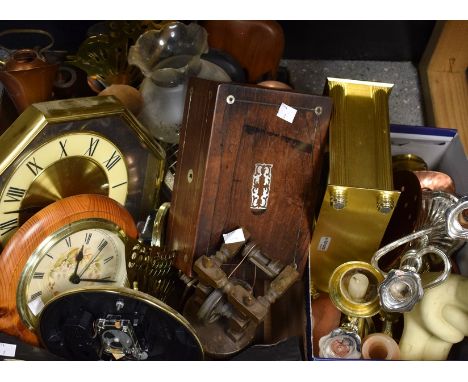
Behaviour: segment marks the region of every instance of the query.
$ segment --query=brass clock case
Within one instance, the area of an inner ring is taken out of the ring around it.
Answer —
[[[99,96],[46,102],[34,104],[24,111],[0,138],[0,244],[4,246],[13,233],[23,224],[25,219],[45,205],[60,198],[81,193],[94,193],[107,195],[124,205],[136,221],[144,219],[149,212],[158,206],[159,187],[162,182],[164,171],[165,151],[151,135],[125,107],[113,96]],[[112,193],[119,193],[115,198]]]

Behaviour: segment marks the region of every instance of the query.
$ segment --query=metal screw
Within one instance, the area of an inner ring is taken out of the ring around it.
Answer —
[[[207,268],[211,268],[213,264],[213,262],[211,258],[206,256],[202,258],[202,262],[203,266]]]
[[[320,116],[322,114],[323,110],[321,106],[317,106],[314,110],[315,114],[318,116]]]
[[[123,309],[124,305],[124,304],[123,300],[117,300],[116,303],[116,310],[119,311],[122,309]]]
[[[193,180],[193,170],[191,169],[190,168],[187,174],[187,179],[188,183],[191,183]]]
[[[235,101],[235,97],[233,95],[229,95],[226,99],[226,102],[229,104],[233,104]]]
[[[336,187],[331,191],[330,199],[330,203],[333,208],[337,210],[341,210],[341,209],[345,208],[347,202],[346,197],[345,189]]]
[[[377,208],[379,212],[386,214],[392,211],[394,207],[394,202],[390,194],[386,193],[380,193],[377,202]]]

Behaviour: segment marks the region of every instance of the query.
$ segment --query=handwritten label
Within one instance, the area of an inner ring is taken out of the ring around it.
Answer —
[[[15,357],[16,349],[16,345],[14,344],[0,343],[0,356]]]
[[[331,242],[331,237],[321,237],[317,248],[318,251],[323,251],[323,252],[327,251]]]
[[[297,110],[283,103],[282,103],[278,111],[277,116],[282,119],[290,123],[292,123],[294,120]]]
[[[42,297],[38,297],[27,304],[31,312],[36,316],[41,312],[44,307],[44,304],[41,298]]]
[[[242,228],[240,228],[226,234],[223,234],[224,242],[227,244],[235,243],[245,241],[245,236],[244,236]]]

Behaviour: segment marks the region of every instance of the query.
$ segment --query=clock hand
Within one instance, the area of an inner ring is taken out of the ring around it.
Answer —
[[[37,212],[43,208],[45,207],[45,205],[43,206],[30,206],[22,208],[16,210],[12,210],[4,212],[4,214],[10,214],[17,213],[26,212],[30,211]]]
[[[80,278],[80,281],[96,282],[107,283],[115,283],[115,281],[114,280],[110,280],[105,278],[98,279],[94,279]]]
[[[78,284],[80,281],[81,280],[79,275],[77,273],[78,268],[79,264],[83,259],[83,247],[84,247],[83,245],[78,253],[75,257],[76,264],[75,266],[74,273],[69,277],[69,281],[75,284]]]
[[[80,278],[90,266],[93,262],[95,262],[98,256],[100,255],[101,251],[98,251],[93,257],[84,267],[81,271],[79,275]]]

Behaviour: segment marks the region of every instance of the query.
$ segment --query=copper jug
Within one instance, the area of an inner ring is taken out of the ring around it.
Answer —
[[[27,107],[33,103],[49,100],[52,96],[52,90],[56,73],[58,68],[58,64],[51,64],[40,58],[37,52],[31,49],[22,49],[14,52],[9,60],[3,66],[0,70],[0,79],[19,113],[22,113]]]

